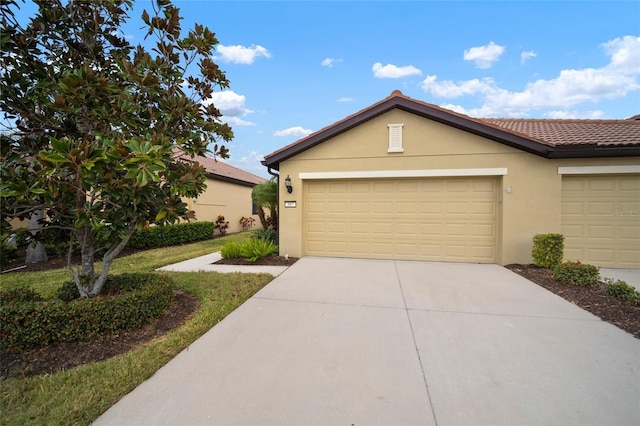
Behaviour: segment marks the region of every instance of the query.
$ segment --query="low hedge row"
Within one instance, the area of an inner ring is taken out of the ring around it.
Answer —
[[[553,276],[557,281],[568,284],[583,286],[588,286],[596,283],[600,278],[598,267],[588,264],[584,264],[578,261],[574,262],[569,261],[558,264],[553,270]]]
[[[212,238],[214,234],[214,222],[195,222],[158,226],[154,226],[147,229],[135,232],[126,247],[138,249],[145,249],[163,247],[183,244]]]
[[[165,309],[171,305],[174,297],[172,281],[165,275],[151,273],[149,274],[126,274],[110,277],[105,287],[106,294],[92,299],[78,299],[68,302],[55,299],[44,301],[23,301],[25,297],[18,297],[7,303],[7,297],[0,297],[5,302],[0,308],[0,347],[27,348],[49,345],[53,343],[85,340],[91,337],[111,334],[141,326],[160,316]]]

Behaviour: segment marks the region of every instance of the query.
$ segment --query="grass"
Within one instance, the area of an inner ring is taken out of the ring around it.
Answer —
[[[170,272],[169,276],[176,282],[178,288],[196,295],[200,303],[200,307],[193,317],[180,328],[133,351],[107,360],[51,375],[40,376],[24,379],[8,379],[0,381],[0,425],[53,424],[89,424],[126,394],[132,390],[274,278],[268,274],[221,274],[213,272]],[[248,237],[249,233],[228,235],[223,238],[178,247],[149,250],[124,258],[116,259],[112,268],[112,272],[144,272],[173,263],[216,251],[228,240],[240,241]],[[51,294],[60,282],[67,280],[66,272],[57,270],[2,276],[2,287],[10,288],[28,283],[35,289],[45,294]],[[28,281],[21,275],[30,275]]]
[[[117,274],[127,272],[147,272],[171,264],[219,251],[224,244],[229,241],[243,242],[251,236],[251,231],[227,235],[223,237],[185,245],[161,248],[144,251],[125,257],[115,259],[110,269],[110,274]],[[65,267],[60,269],[40,272],[29,272],[0,275],[0,290],[10,290],[14,288],[32,287],[39,292],[46,298],[52,297],[59,286],[66,281],[70,281],[71,277]],[[95,268],[97,273],[101,266],[101,262],[96,262]]]

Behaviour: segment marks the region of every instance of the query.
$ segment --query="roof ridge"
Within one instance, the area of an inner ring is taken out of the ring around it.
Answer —
[[[604,124],[611,123],[616,123],[628,125],[636,125],[640,124],[639,120],[621,119],[574,119],[576,118],[568,119],[564,119],[528,118],[517,118],[495,117],[485,117],[476,119],[486,121],[511,121],[534,122],[546,122],[553,123],[551,122],[566,123],[591,123],[595,124],[604,123]]]

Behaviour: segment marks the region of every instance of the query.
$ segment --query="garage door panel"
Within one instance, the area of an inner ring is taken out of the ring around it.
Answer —
[[[495,262],[497,180],[493,178],[426,178],[420,179],[357,180],[335,182],[305,182],[305,246],[307,255],[461,261],[486,262]]]
[[[588,214],[593,216],[597,216],[601,220],[605,220],[607,212],[615,210],[617,204],[613,201],[603,201],[597,202],[593,201],[588,204]]]
[[[623,262],[631,264],[640,264],[640,254],[637,250],[629,249],[627,250],[623,249],[621,250],[620,251],[620,258],[621,258]]]
[[[425,214],[431,214],[440,215],[442,212],[442,203],[438,201],[430,201],[426,202],[421,202],[420,205],[420,213]]]
[[[480,193],[492,193],[492,194],[496,192],[496,181],[494,180],[478,181],[477,180],[472,182],[473,190],[473,192]]]
[[[599,175],[597,176],[564,176],[562,182],[561,231],[565,237],[565,259],[576,260],[604,267],[627,267],[636,268],[640,267],[640,218],[637,214],[640,203],[640,175]],[[636,211],[636,216],[631,215]]]
[[[472,214],[476,216],[480,216],[487,215],[490,220],[494,218],[496,213],[495,208],[495,203],[491,202],[485,202],[477,201],[471,203],[470,210]]]
[[[640,239],[640,224],[636,223],[637,224],[624,225],[620,225],[619,228],[620,233],[619,237],[622,241],[629,240],[630,242],[637,243]]]
[[[373,185],[373,192],[376,193],[385,193],[387,194],[392,193],[394,188],[392,183],[390,182],[375,182]]]
[[[495,247],[490,245],[477,245],[472,247],[472,258],[479,262],[491,262],[491,259],[495,259]]]
[[[403,238],[404,237],[413,237],[419,233],[417,231],[418,225],[415,221],[411,223],[396,223],[395,233],[397,237]]]
[[[619,189],[622,191],[628,191],[633,193],[637,193],[640,189],[640,175],[638,178],[634,179],[628,179],[619,181]]]
[[[574,216],[581,217],[584,213],[584,203],[580,201],[573,201],[569,202],[565,201],[561,204],[562,211],[564,216],[568,217],[572,215]]]
[[[471,237],[490,237],[495,238],[496,234],[496,229],[494,224],[471,224]]]
[[[589,180],[587,186],[590,192],[609,192],[613,191],[616,187],[616,183],[614,179],[606,178],[595,178]]]

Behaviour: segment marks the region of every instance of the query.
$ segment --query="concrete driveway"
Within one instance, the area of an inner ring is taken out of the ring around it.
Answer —
[[[304,257],[104,414],[95,424],[280,425],[610,425],[640,425],[640,341],[542,288],[497,265],[312,258]]]

